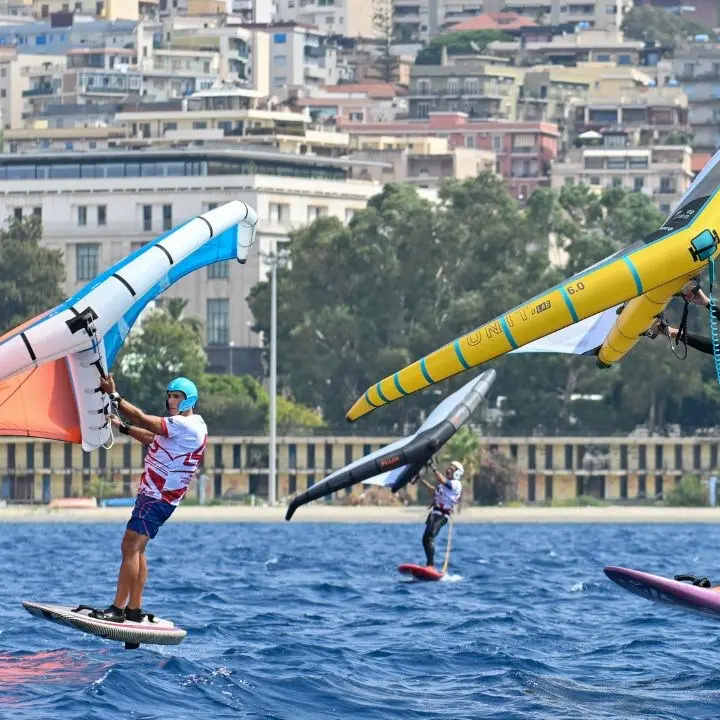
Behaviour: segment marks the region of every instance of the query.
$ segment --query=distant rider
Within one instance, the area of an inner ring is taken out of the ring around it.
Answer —
[[[454,460],[448,465],[444,477],[434,464],[429,464],[438,482],[437,487],[433,486],[422,478],[423,483],[430,489],[434,491],[433,499],[430,512],[426,520],[425,530],[422,538],[422,542],[426,557],[426,567],[434,567],[434,555],[435,551],[434,540],[455,509],[462,493],[462,485],[461,480],[464,474],[464,468],[460,462]]]
[[[148,571],[145,551],[148,541],[155,537],[159,529],[169,518],[180,503],[203,457],[207,442],[207,427],[202,417],[192,411],[199,397],[196,385],[186,378],[177,378],[168,384],[166,391],[167,417],[151,416],[132,405],[115,391],[114,378],[110,375],[100,381],[100,389],[107,394],[121,413],[133,424],[127,424],[114,415],[109,415],[111,422],[122,432],[148,447],[135,506],[121,543],[122,560],[118,578],[115,600],[105,611],[97,610],[90,614],[96,618],[118,622],[143,620],[142,597]]]
[[[685,336],[685,340],[688,346],[700,352],[711,355],[714,354],[711,337],[687,332]],[[710,299],[697,284],[683,290],[683,296],[690,303],[710,309]],[[650,331],[651,335],[663,334],[675,341],[678,335],[679,329],[668,325],[660,317],[654,324]],[[720,310],[716,306],[715,311],[715,318],[720,322]]]

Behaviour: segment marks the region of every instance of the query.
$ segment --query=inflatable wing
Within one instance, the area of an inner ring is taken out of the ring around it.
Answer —
[[[606,311],[623,306],[596,351],[598,364],[607,368],[626,355],[650,327],[656,317],[687,282],[699,275],[718,254],[720,219],[720,153],[717,153],[696,179],[662,227],[647,237],[617,252],[543,293],[459,338],[371,386],[354,404],[345,417],[351,422],[380,407],[476,366],[513,351],[568,352],[566,345],[564,350],[552,349],[547,337],[570,326],[592,318],[602,323],[611,316]],[[532,350],[527,345],[545,339]]]
[[[111,366],[131,327],[147,304],[180,278],[203,266],[234,258],[244,265],[254,242],[257,216],[254,210],[241,201],[233,201],[190,220],[150,242],[96,278],[65,302],[0,337],[0,435],[29,436],[81,443],[86,452],[104,445],[110,439],[110,428],[103,417],[108,410],[108,399],[98,389],[98,378]]]
[[[391,487],[394,493],[402,488],[418,474],[426,463],[455,433],[464,424],[486,395],[495,380],[496,370],[488,370],[470,381],[438,405],[413,435],[394,442],[347,465],[329,476],[292,500],[286,514],[286,520],[290,520],[299,507],[344,488],[367,481],[376,476],[383,475],[382,484]]]

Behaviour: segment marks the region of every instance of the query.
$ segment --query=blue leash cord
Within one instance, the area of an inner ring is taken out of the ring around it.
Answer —
[[[716,307],[713,295],[713,288],[715,271],[714,264],[714,260],[711,258],[708,264],[709,276],[709,301],[710,323],[711,338],[713,349],[713,353],[717,377],[720,385],[720,339],[718,331],[718,322],[715,311]]]

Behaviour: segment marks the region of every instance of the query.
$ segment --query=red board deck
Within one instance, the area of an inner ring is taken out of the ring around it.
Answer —
[[[430,567],[413,564],[402,564],[398,566],[399,572],[406,574],[412,574],[415,578],[428,581],[439,580],[443,577],[443,574],[434,568]]]

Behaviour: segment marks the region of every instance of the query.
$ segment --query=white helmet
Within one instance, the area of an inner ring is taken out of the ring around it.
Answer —
[[[464,466],[458,461],[454,460],[450,462],[450,467],[455,467],[455,470],[451,478],[454,480],[460,481],[464,474]]]

